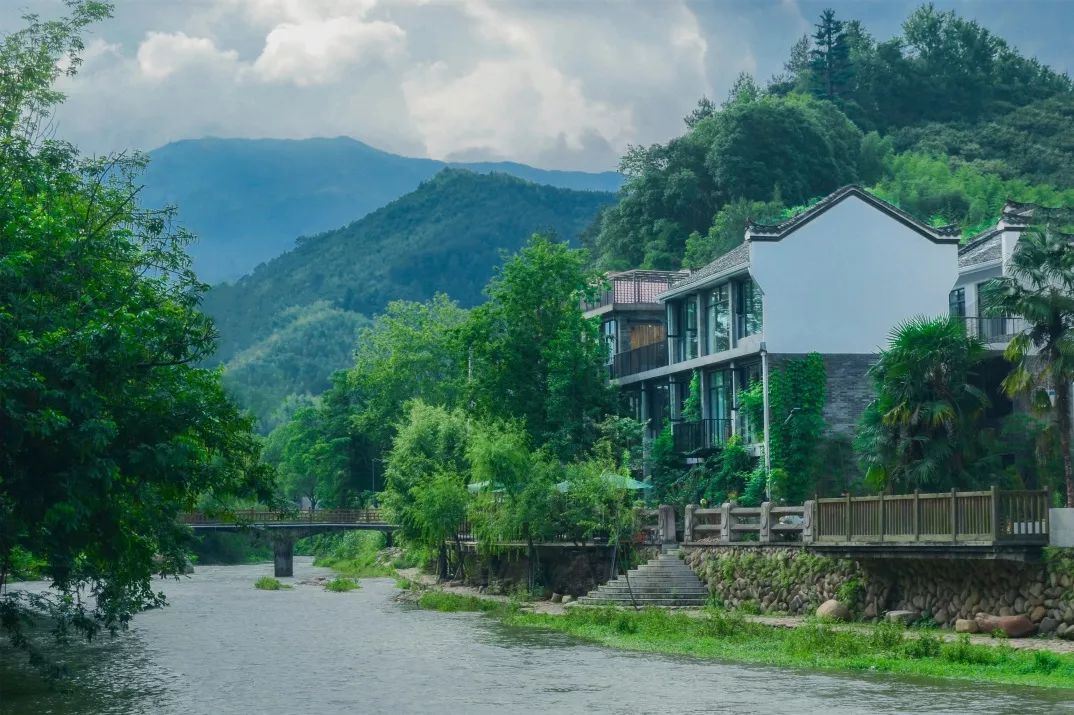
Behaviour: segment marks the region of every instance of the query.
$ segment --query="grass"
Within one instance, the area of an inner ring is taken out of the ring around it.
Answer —
[[[325,590],[333,592],[349,592],[361,587],[356,579],[347,577],[337,577],[325,582]]]
[[[303,544],[303,551],[312,552],[315,566],[331,568],[342,576],[354,578],[395,576],[395,566],[378,561],[378,553],[384,547],[385,539],[384,535],[377,532],[365,531],[354,531],[341,534],[324,535],[312,537]]]
[[[751,621],[740,613],[710,608],[698,617],[659,609],[575,608],[563,615],[541,614],[523,611],[513,604],[428,590],[418,601],[420,607],[440,611],[476,611],[490,613],[509,625],[562,632],[593,643],[620,649],[785,667],[851,672],[863,671],[1041,687],[1074,689],[1074,655],[973,644],[966,635],[946,644],[935,633],[911,630],[889,623],[845,629],[812,620],[795,629],[773,627]]]
[[[448,593],[435,590],[430,590],[422,593],[417,602],[420,608],[442,612],[496,612],[505,613],[515,610],[510,603],[472,596]]]
[[[267,576],[262,576],[257,579],[254,584],[255,588],[260,590],[275,591],[283,589],[289,589],[292,587],[288,584],[284,584],[275,578]]]

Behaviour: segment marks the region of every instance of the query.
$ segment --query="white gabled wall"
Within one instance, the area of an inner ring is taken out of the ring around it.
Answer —
[[[750,271],[763,292],[763,336],[770,353],[874,353],[887,344],[892,327],[916,315],[938,316],[947,314],[949,293],[958,278],[957,243],[936,243],[858,197],[852,195],[778,241],[751,241]]]

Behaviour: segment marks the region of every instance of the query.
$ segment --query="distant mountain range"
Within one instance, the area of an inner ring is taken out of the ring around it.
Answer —
[[[461,167],[477,173],[497,172],[564,189],[614,193],[622,183],[622,176],[615,172],[594,173],[544,170],[512,162],[453,164],[428,159],[405,157],[381,151],[354,139],[342,137],[298,140],[210,138],[175,142],[152,151],[140,201],[146,206],[178,205],[181,223],[200,238],[190,249],[199,277],[207,283],[234,280],[294,246],[296,237],[320,233],[350,223],[408,193],[446,167]]]
[[[204,309],[214,318],[221,336],[215,361],[225,363],[225,383],[243,405],[255,411],[264,430],[279,420],[273,416],[291,395],[315,394],[326,388],[332,371],[348,366],[357,329],[393,299],[424,301],[441,291],[467,307],[481,302],[483,287],[501,263],[503,254],[517,251],[535,231],[549,231],[575,244],[603,207],[616,200],[613,193],[571,190],[540,185],[503,174],[480,174],[448,167],[397,200],[342,228],[299,240],[294,248],[269,261],[238,281],[215,286],[205,298]]]

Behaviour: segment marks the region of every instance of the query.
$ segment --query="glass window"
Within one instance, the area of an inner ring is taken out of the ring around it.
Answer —
[[[706,333],[705,348],[707,355],[730,349],[730,293],[728,284],[721,284],[707,294],[706,317]]]
[[[697,301],[696,296],[690,296],[685,302],[683,333],[685,340],[685,359],[692,359],[698,357],[699,342],[698,339],[698,328]]]
[[[996,299],[995,294],[998,284],[995,278],[976,285],[977,298],[978,334],[980,338],[986,342],[991,340],[1004,338],[1008,335],[1007,322],[1006,318],[996,316],[992,307]]]
[[[736,393],[736,409],[737,433],[742,436],[743,440],[748,443],[754,443],[759,440],[763,425],[753,424],[754,420],[751,420],[747,410],[739,402],[738,396]],[[761,367],[759,361],[747,365],[743,365],[736,368],[736,392],[740,393],[754,385],[762,382]]]
[[[602,322],[602,332],[603,338],[607,347],[606,360],[607,364],[612,364],[614,357],[618,352],[617,327],[617,321],[613,319]]]
[[[949,293],[949,315],[952,317],[964,318],[966,314],[965,293],[965,288],[956,288]]]
[[[754,281],[750,279],[737,283],[736,318],[737,337],[739,338],[760,333],[762,325],[762,294]]]
[[[710,372],[708,376],[708,401],[707,399],[709,440],[710,445],[724,444],[731,433],[731,390],[732,382],[730,370],[724,369]]]

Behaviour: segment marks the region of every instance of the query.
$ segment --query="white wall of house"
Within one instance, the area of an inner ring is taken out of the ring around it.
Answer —
[[[751,241],[750,271],[763,292],[763,335],[770,353],[874,353],[887,344],[892,327],[916,315],[938,316],[947,314],[949,293],[958,278],[957,243],[936,243],[859,198],[852,195],[778,241]]]

